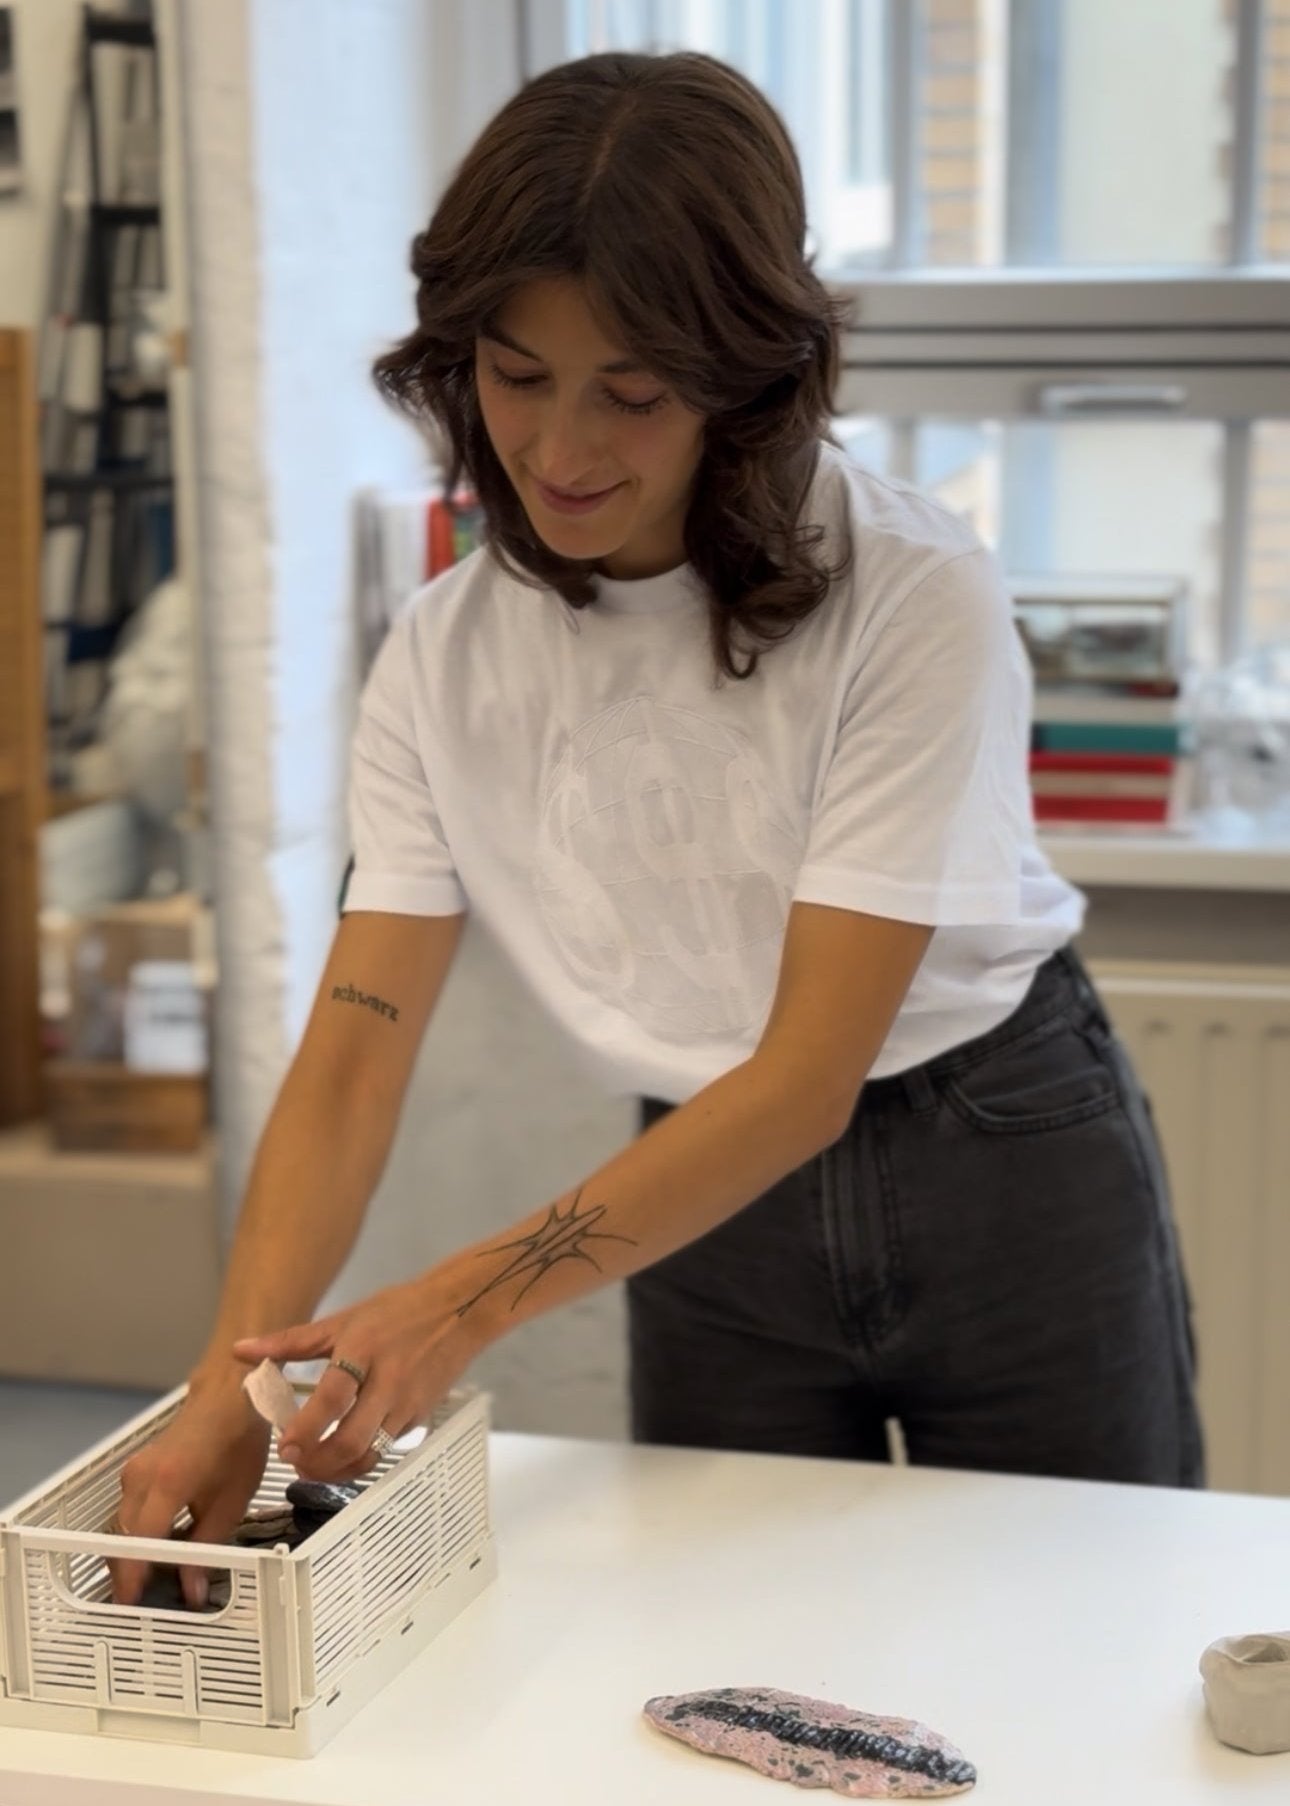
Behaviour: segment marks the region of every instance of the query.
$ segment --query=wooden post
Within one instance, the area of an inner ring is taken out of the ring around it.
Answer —
[[[33,334],[24,330],[0,329],[0,1126],[38,1116],[42,1102],[39,1002],[39,835],[46,811],[43,654],[40,586],[41,490]]]

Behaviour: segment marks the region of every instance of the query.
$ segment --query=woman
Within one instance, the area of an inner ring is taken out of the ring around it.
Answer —
[[[164,1535],[185,1503],[208,1541],[228,1535],[261,1473],[267,1441],[239,1390],[248,1363],[327,1357],[323,1381],[282,1437],[282,1456],[315,1479],[361,1475],[506,1330],[617,1278],[628,1279],[635,1434],[682,1443],[883,1459],[893,1417],[915,1461],[1194,1486],[1202,1476],[1185,1295],[1156,1147],[1141,1093],[1070,944],[1083,904],[1036,850],[1027,793],[1028,675],[997,564],[962,521],[928,496],[860,470],[825,439],[837,358],[835,309],[806,261],[799,166],[778,117],[753,87],[710,58],[607,55],[559,68],[526,86],[486,128],[414,248],[418,326],[377,368],[384,390],[444,435],[487,512],[488,545],[422,592],[382,649],[361,705],[352,779],[353,876],[314,1011],[258,1151],[216,1326],[177,1424],[128,1466],[121,1517],[132,1533]],[[312,1325],[306,1322],[356,1237],[467,909],[478,911],[605,1086],[645,1097],[643,1135],[564,1196],[403,1284]]]

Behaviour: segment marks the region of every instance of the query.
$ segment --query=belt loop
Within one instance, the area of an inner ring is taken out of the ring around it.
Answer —
[[[910,1109],[915,1114],[922,1115],[930,1113],[936,1108],[937,1095],[925,1063],[898,1075]]]

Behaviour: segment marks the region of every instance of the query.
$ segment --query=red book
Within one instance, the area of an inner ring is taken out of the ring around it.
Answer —
[[[1151,798],[1119,797],[1037,796],[1033,798],[1036,822],[1069,821],[1164,824],[1171,814],[1169,797]]]
[[[454,565],[455,555],[452,512],[448,504],[441,498],[431,502],[428,512],[427,529],[427,557],[428,575],[433,577]]]
[[[1169,755],[1153,755],[1034,751],[1030,756],[1030,769],[1034,772],[1119,774],[1149,776],[1170,776],[1177,762]]]

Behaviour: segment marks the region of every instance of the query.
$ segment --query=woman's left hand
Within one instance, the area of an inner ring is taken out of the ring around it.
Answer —
[[[342,1366],[329,1365],[306,1404],[279,1434],[279,1453],[303,1478],[332,1481],[356,1478],[372,1470],[381,1458],[372,1445],[379,1428],[395,1439],[432,1420],[433,1411],[481,1348],[479,1337],[466,1331],[457,1313],[458,1297],[444,1270],[437,1267],[409,1282],[386,1289],[316,1322],[236,1342],[232,1352],[251,1369],[267,1358],[279,1364],[320,1359],[343,1360],[362,1372],[362,1384]]]

